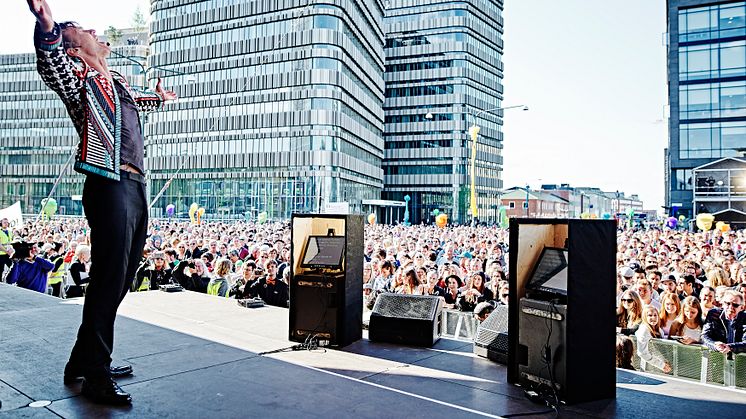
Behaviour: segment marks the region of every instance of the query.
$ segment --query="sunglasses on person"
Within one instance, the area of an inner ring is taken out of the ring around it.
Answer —
[[[501,294],[501,297],[504,298],[508,298],[509,296],[509,294]]]
[[[743,304],[739,303],[727,301],[725,301],[721,304],[726,305],[728,305],[734,307],[732,308],[737,308],[741,306]]]
[[[58,24],[61,30],[67,29],[70,28],[81,28],[81,27],[77,22],[71,21],[66,21]]]
[[[624,299],[624,298],[620,300],[623,302],[631,303],[635,301],[632,299]]]

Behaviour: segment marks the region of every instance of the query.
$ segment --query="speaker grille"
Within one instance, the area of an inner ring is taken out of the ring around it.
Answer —
[[[475,342],[480,345],[507,352],[507,342],[506,340],[508,328],[508,306],[497,306],[493,312],[488,317],[478,328]],[[499,336],[503,339],[498,339]]]
[[[384,293],[378,296],[373,310],[373,314],[387,317],[391,317],[422,320],[431,320],[433,319],[439,303],[438,297],[428,296],[416,296],[388,293]]]

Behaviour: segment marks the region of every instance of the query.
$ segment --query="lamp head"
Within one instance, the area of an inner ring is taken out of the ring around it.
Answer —
[[[433,118],[433,114],[429,112],[425,115],[425,119],[430,120],[434,119]]]

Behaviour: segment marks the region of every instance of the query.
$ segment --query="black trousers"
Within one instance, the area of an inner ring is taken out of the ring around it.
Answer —
[[[91,231],[91,258],[90,281],[86,291],[81,325],[65,372],[69,375],[81,375],[93,381],[110,377],[109,371],[114,341],[114,325],[118,307],[129,289],[141,258],[146,237],[148,223],[145,180],[142,176],[122,171],[122,179],[118,182],[94,175],[89,175],[85,182],[82,201]]]

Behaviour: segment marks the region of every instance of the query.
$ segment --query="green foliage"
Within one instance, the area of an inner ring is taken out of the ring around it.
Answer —
[[[113,45],[114,45],[118,44],[121,39],[123,35],[121,31],[112,26],[109,26],[104,32],[109,42]]]

